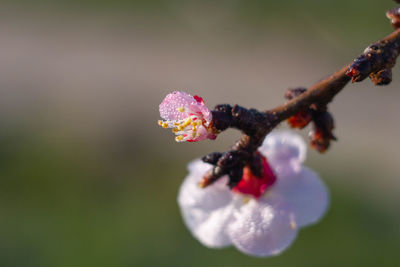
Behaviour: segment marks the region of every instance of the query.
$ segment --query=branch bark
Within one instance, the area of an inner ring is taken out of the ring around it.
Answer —
[[[267,135],[280,123],[293,116],[299,112],[312,106],[316,109],[320,108],[326,111],[326,107],[333,99],[350,81],[359,82],[363,80],[369,76],[375,85],[387,85],[391,80],[391,69],[394,65],[400,51],[400,28],[379,41],[368,46],[364,52],[351,63],[342,68],[327,78],[315,84],[308,90],[298,96],[283,104],[272,109],[261,112],[253,109],[248,110],[237,105],[233,107],[226,105],[218,105],[213,112],[213,124],[216,131],[222,131],[228,128],[236,128],[240,130],[244,133],[242,136],[230,150],[223,153],[212,153],[213,157],[205,156],[203,160],[214,165],[213,169],[205,175],[199,186],[205,187],[211,184],[224,175],[228,174],[230,178],[229,186],[234,187],[240,179],[238,178],[244,166],[248,165],[259,166],[259,156],[257,156],[257,150]]]

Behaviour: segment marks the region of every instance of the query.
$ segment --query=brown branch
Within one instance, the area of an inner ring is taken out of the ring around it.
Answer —
[[[351,79],[346,73],[350,66],[349,64],[329,77],[329,78],[323,80],[312,86],[309,90],[287,102],[286,103],[266,112],[271,114],[275,116],[277,120],[282,121],[294,115],[301,110],[308,107],[314,103],[318,103],[320,105],[325,105],[332,101],[335,95],[341,91],[347,84]]]
[[[396,30],[391,34],[387,36],[378,42],[369,46],[363,54],[352,63],[344,67],[329,77],[317,83],[304,93],[284,104],[266,112],[275,115],[280,122],[295,114],[300,110],[309,106],[314,103],[321,105],[325,105],[332,101],[335,95],[341,91],[352,78],[351,68],[356,64],[358,60],[368,54],[370,48],[382,43],[380,55],[386,54],[393,55],[388,58],[383,58],[374,64],[361,75],[367,77],[371,74],[385,68],[387,64],[394,65],[394,61],[398,56],[400,44],[400,30]],[[371,56],[366,62],[371,63]],[[362,80],[353,80],[357,82]]]
[[[241,179],[243,167],[247,165],[253,166],[259,166],[260,158],[257,153],[257,149],[261,145],[267,134],[271,132],[277,125],[302,111],[313,112],[314,116],[314,123],[316,128],[321,127],[328,139],[322,142],[328,142],[324,149],[329,145],[329,141],[335,139],[331,132],[333,128],[333,121],[327,110],[327,104],[347,85],[349,81],[358,82],[363,80],[369,76],[375,85],[387,85],[391,80],[391,70],[400,51],[400,28],[379,41],[367,47],[365,51],[351,63],[327,78],[315,84],[309,90],[303,91],[284,104],[267,111],[261,112],[253,109],[249,110],[239,106],[218,105],[213,112],[213,126],[216,131],[222,131],[230,127],[240,129],[244,134],[229,151],[222,153],[213,153],[203,158],[204,161],[214,165],[213,169],[204,176],[200,186],[205,187],[211,184],[224,175],[229,175],[229,186],[234,187]],[[254,167],[252,171],[261,175],[260,170]],[[326,122],[316,119],[316,117],[323,118]]]

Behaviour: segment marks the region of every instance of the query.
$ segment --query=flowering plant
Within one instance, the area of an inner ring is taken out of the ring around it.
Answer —
[[[206,107],[202,97],[192,96],[184,92],[175,92],[168,94],[159,107],[162,119],[157,123],[164,128],[172,128],[178,142],[193,142],[209,139],[214,140],[219,133],[229,128],[236,128],[244,134],[228,151],[212,153],[189,164],[189,173],[182,185],[178,197],[178,201],[185,223],[196,238],[206,246],[217,248],[233,245],[246,254],[263,257],[279,254],[291,244],[300,228],[318,221],[326,210],[329,202],[326,188],[316,173],[303,166],[306,154],[306,145],[300,137],[289,132],[273,132],[274,128],[282,122],[287,121],[292,128],[303,129],[309,125],[313,126],[309,133],[311,147],[321,153],[325,153],[336,138],[333,132],[335,125],[333,117],[327,106],[333,99],[350,81],[359,82],[369,77],[375,85],[388,85],[392,79],[392,69],[400,52],[400,8],[396,8],[386,13],[396,30],[381,40],[368,46],[361,55],[351,63],[327,78],[320,81],[308,89],[300,87],[287,90],[285,94],[287,102],[270,110],[262,111],[247,109],[238,105],[231,106],[227,104],[218,105],[212,110]]]

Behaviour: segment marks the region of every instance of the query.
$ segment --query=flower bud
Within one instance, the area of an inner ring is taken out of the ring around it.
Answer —
[[[206,139],[215,140],[217,132],[212,128],[212,112],[206,107],[202,98],[198,96],[192,96],[184,92],[179,92],[175,91],[175,92],[168,94],[159,106],[160,115],[164,120],[159,120],[158,124],[164,128],[172,128],[172,132],[176,135],[175,141],[180,142],[186,141],[189,142],[195,142]]]

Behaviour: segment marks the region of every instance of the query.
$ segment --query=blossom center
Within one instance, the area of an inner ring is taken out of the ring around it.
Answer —
[[[276,177],[271,168],[265,157],[262,157],[262,166],[263,170],[261,178],[253,174],[249,166],[245,166],[243,170],[243,175],[241,181],[237,185],[237,186],[233,188],[233,192],[239,193],[252,196],[258,198],[265,193],[266,190],[273,185],[276,181]]]
[[[195,138],[200,136],[200,131],[199,133],[198,128],[205,125],[205,124],[202,118],[196,114],[191,113],[186,119],[176,120],[165,121],[159,120],[158,124],[164,128],[172,128],[172,132],[176,134],[176,141],[190,141]],[[176,109],[182,113],[186,111],[183,106]]]

